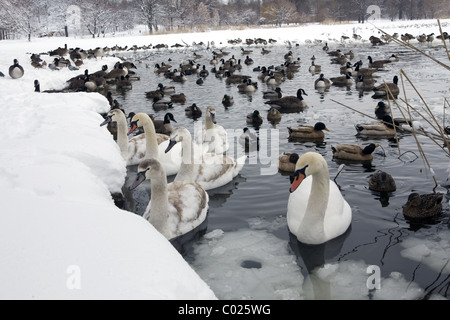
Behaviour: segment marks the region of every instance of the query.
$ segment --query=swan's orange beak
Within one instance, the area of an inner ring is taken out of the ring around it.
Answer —
[[[131,134],[135,129],[136,131],[137,126],[137,123],[136,122],[132,122],[131,124],[130,122],[130,127],[131,125],[129,132],[128,130],[128,135]]]
[[[290,189],[290,193],[293,193],[300,185],[305,178],[306,177],[304,171],[305,170],[298,170],[295,172],[294,179],[294,180],[291,185]]]

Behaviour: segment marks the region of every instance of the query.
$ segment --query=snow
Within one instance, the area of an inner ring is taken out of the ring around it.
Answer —
[[[61,89],[66,80],[88,69],[95,72],[105,63],[111,68],[119,59],[112,56],[97,60],[87,60],[78,73],[67,70],[53,72],[48,69],[33,69],[29,63],[30,53],[44,53],[66,44],[71,48],[93,49],[99,46],[126,46],[163,43],[169,44],[214,41],[216,46],[227,45],[227,40],[239,38],[272,38],[284,45],[286,40],[301,44],[310,43],[317,39],[339,42],[342,35],[360,34],[364,40],[377,33],[376,26],[390,33],[404,33],[414,28],[415,34],[436,32],[437,20],[423,21],[382,21],[371,24],[344,24],[325,26],[315,24],[273,29],[269,28],[219,31],[187,34],[170,34],[145,36],[137,30],[133,33],[115,37],[95,38],[45,38],[26,40],[0,41],[0,69],[6,76],[0,79],[1,112],[0,125],[0,192],[3,198],[0,219],[0,299],[213,299],[230,297],[222,290],[239,290],[231,287],[210,288],[164,237],[139,215],[116,208],[110,193],[119,192],[125,180],[126,168],[116,144],[105,127],[100,127],[103,118],[98,114],[108,110],[109,106],[105,98],[97,93],[65,93],[57,94],[35,93],[33,81],[39,79],[42,90]],[[287,277],[284,286],[274,287],[274,297],[255,297],[243,295],[242,298],[297,299],[304,298],[301,286],[305,283],[293,258],[279,240],[254,227],[249,231],[239,231],[242,238],[255,238],[254,248],[249,247],[248,260],[257,260],[274,272],[284,272]],[[243,268],[241,275],[226,270],[236,248],[228,241],[229,235],[216,231],[205,238],[199,247],[206,246],[209,251],[199,250],[198,254],[218,258],[214,265],[205,266],[202,276],[207,278],[221,272],[230,277],[242,277],[243,288],[253,285],[249,277],[258,278],[258,270]],[[382,284],[390,289],[390,295],[373,294],[380,299],[403,298],[414,299],[420,290],[410,284],[407,292],[398,292],[408,285],[400,275],[393,274]],[[316,276],[324,278],[337,277],[344,281],[346,274],[356,268],[367,278],[366,265],[359,262],[350,262],[329,268]],[[404,255],[414,259],[428,260],[436,250],[431,243],[422,244],[411,242],[405,244]],[[8,69],[15,57],[25,68],[24,78],[13,80],[8,75]],[[269,242],[277,250],[266,253],[259,245]],[[367,289],[363,288],[361,297],[357,291],[356,298],[367,298]],[[450,20],[441,20],[444,30]],[[42,55],[49,64],[53,58]],[[351,285],[341,289],[354,290]],[[330,297],[339,298],[339,292]],[[410,251],[418,247],[416,254]],[[263,258],[257,255],[264,251]]]

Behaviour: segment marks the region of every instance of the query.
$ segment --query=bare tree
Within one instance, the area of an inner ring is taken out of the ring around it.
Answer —
[[[144,19],[151,34],[154,30],[157,31],[158,29],[158,20],[162,15],[164,4],[164,0],[138,0],[136,1],[140,11],[140,13]]]
[[[31,34],[39,29],[39,21],[38,17],[39,13],[38,7],[35,1],[31,0],[2,0],[0,3],[0,15],[2,23],[9,27],[13,31],[20,33],[25,33],[27,36],[29,41],[31,41]]]

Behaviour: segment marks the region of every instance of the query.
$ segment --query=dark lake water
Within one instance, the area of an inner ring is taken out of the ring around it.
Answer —
[[[193,50],[127,53],[122,55],[135,62],[140,80],[133,82],[133,90],[111,92],[127,111],[152,113],[160,120],[167,111],[154,111],[150,100],[146,99],[145,92],[156,89],[158,83],[175,86],[177,93],[186,93],[187,104],[175,104],[171,110],[177,121],[176,126],[184,126],[193,132],[195,121],[185,116],[184,108],[195,103],[204,111],[208,105],[215,105],[217,112],[217,122],[226,128],[241,131],[246,125],[246,115],[258,109],[265,120],[258,133],[263,137],[266,133],[268,147],[248,154],[247,163],[239,175],[228,185],[210,191],[209,216],[205,225],[206,235],[194,240],[181,250],[186,259],[215,292],[219,299],[302,299],[307,298],[358,299],[376,298],[379,292],[382,299],[449,297],[450,275],[450,257],[448,205],[446,182],[449,160],[445,152],[424,136],[419,139],[438,182],[437,188],[425,161],[421,157],[412,134],[401,135],[398,142],[394,139],[362,139],[356,136],[355,124],[372,122],[374,120],[332,101],[332,99],[372,117],[378,100],[372,99],[372,92],[359,92],[354,88],[331,87],[325,94],[314,90],[314,80],[319,77],[308,72],[312,56],[316,56],[315,65],[322,65],[322,73],[328,78],[340,75],[340,65],[332,64],[330,58],[322,49],[322,45],[292,47],[293,57],[301,59],[301,68],[292,79],[284,81],[280,86],[284,95],[295,95],[298,88],[303,88],[308,95],[304,97],[309,107],[301,113],[283,114],[281,122],[275,125],[270,124],[266,117],[269,107],[262,95],[269,87],[257,79],[256,66],[282,65],[284,54],[290,50],[286,45],[270,46],[271,54],[261,55],[261,47],[251,47],[254,64],[246,67],[239,46],[222,49],[240,60],[243,67],[239,74],[251,75],[259,84],[258,90],[250,95],[238,93],[237,85],[228,85],[210,73],[202,85],[196,85],[197,75],[188,76],[186,83],[176,83],[154,72],[154,64],[163,62],[176,65],[192,57]],[[370,165],[347,164],[336,180],[353,213],[351,228],[341,237],[321,246],[305,246],[298,243],[289,233],[286,222],[287,203],[289,196],[290,176],[273,169],[280,153],[316,151],[323,155],[328,164],[331,180],[337,174],[340,164],[332,158],[331,145],[341,143],[365,145],[371,142],[380,144]],[[364,45],[335,44],[331,49],[352,50],[355,54],[354,62],[362,59],[366,68],[369,54],[374,60],[385,59],[394,53],[400,57],[400,61],[389,65],[377,78],[377,84],[390,81],[403,70],[419,90],[440,123],[444,123],[444,99],[449,97],[450,79],[448,71],[419,54],[395,44],[379,47]],[[404,218],[402,208],[411,192],[430,193],[434,190],[446,194],[443,214],[433,222],[414,224]],[[323,121],[331,132],[326,132],[323,143],[289,142],[287,127],[302,124],[312,124]],[[377,170],[382,170],[392,174],[398,189],[384,197],[368,188],[369,176]],[[145,184],[147,189],[141,188],[132,195],[133,203],[127,203],[128,208],[142,215],[147,205],[149,184]],[[379,267],[382,281],[381,289],[368,292],[366,281],[370,275],[369,266]],[[436,45],[422,47],[428,54],[448,63],[445,48]],[[421,109],[423,104],[409,83],[405,83],[409,104]],[[199,50],[195,52],[204,56],[194,61],[210,70],[211,51]],[[234,96],[235,104],[225,109],[221,103],[224,94]],[[411,251],[420,254],[426,250],[423,259],[411,259]],[[416,295],[402,295],[416,286],[419,288]],[[244,152],[240,144],[235,144],[235,155]],[[317,266],[330,274],[311,273]],[[135,167],[129,167],[129,179],[135,178]],[[394,116],[402,117],[397,108],[393,107]],[[326,287],[317,285],[317,274]],[[405,98],[402,89],[400,97]]]

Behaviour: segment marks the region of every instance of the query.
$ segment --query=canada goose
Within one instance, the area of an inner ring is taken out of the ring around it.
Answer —
[[[320,74],[319,78],[315,80],[314,85],[315,88],[318,89],[325,89],[330,88],[331,84],[330,80],[329,80],[325,78],[323,73],[321,74]]]
[[[358,61],[360,62],[355,63],[354,67],[355,67],[356,76],[361,75],[362,75],[365,77],[372,77],[377,75],[378,69],[372,68],[361,68],[362,62],[363,61]]]
[[[277,99],[273,99],[265,102],[265,104],[268,104],[276,108],[281,112],[291,113],[294,112],[298,112],[302,111],[307,108],[307,104],[302,95],[307,95],[303,89],[297,89],[297,96],[287,96]]]
[[[278,99],[282,98],[282,92],[283,92],[280,87],[276,87],[275,90],[271,90],[263,92],[263,98],[266,99]]]
[[[352,77],[356,77],[357,75],[357,71],[354,70],[352,64],[349,62],[347,62],[345,66],[340,67],[340,74],[342,75],[346,75],[347,73],[351,73]]]
[[[145,94],[148,99],[152,99],[156,97],[160,99],[162,99],[164,96],[164,91],[162,90],[158,87],[158,89],[151,91],[145,92]]]
[[[314,126],[308,125],[304,125],[293,127],[288,127],[289,139],[293,140],[312,141],[320,140],[324,139],[324,134],[323,130],[328,131],[330,130],[321,122],[317,122]]]
[[[325,51],[329,51],[329,47],[327,42],[326,42],[322,49]]]
[[[271,51],[264,48],[262,48],[261,53],[263,55],[269,54]]]
[[[375,114],[377,118],[378,119],[382,120],[386,115],[391,116],[390,107],[387,105],[382,101],[380,101],[375,108]]]
[[[294,173],[296,164],[300,156],[296,153],[284,153],[279,156],[278,161],[278,168],[280,171]]]
[[[202,68],[203,69],[199,72],[199,76],[205,78],[209,76],[209,72],[210,71],[206,70],[206,66],[204,64]]]
[[[270,109],[267,116],[267,120],[273,124],[277,123],[281,121],[282,115],[278,109],[274,108],[270,108]]]
[[[202,116],[202,112],[200,108],[199,108],[195,103],[190,106],[186,108],[185,107],[185,112],[186,116],[193,119],[197,119],[201,117]]]
[[[385,60],[372,60],[374,59],[370,56],[368,56],[369,62],[368,66],[369,68],[380,69],[384,69],[387,65],[387,64],[391,62],[391,61],[387,59]]]
[[[262,125],[263,121],[259,111],[257,110],[255,110],[251,113],[247,114],[246,119],[247,124],[253,125],[255,128],[259,128]]]
[[[422,35],[418,35],[416,38],[419,43],[423,43],[427,41],[427,36],[424,34],[420,34]]]
[[[392,62],[397,62],[399,61],[399,57],[397,55],[393,54],[387,59],[390,60]]]
[[[313,61],[312,59],[311,66],[309,68],[309,72],[312,74],[316,74],[321,72],[321,66],[319,65],[315,65],[314,59]]]
[[[105,77],[107,79],[120,79],[121,76],[126,76],[128,72],[124,69],[124,67],[122,63],[119,63],[117,67],[110,71]]]
[[[388,93],[387,88],[388,88],[390,92],[396,99],[400,92],[398,85],[398,76],[394,76],[393,81],[394,82],[389,82],[381,84],[380,85],[373,88],[373,91],[376,93],[371,97],[376,98],[386,98],[388,97]]]
[[[34,80],[34,84],[35,92],[40,92],[40,84],[38,80]]]
[[[342,76],[330,78],[332,85],[337,86],[348,86],[346,87],[352,86],[355,82],[355,81],[352,77],[350,72],[349,72],[344,76]]]
[[[13,62],[13,66],[12,64],[9,68],[9,74],[11,78],[16,79],[23,77],[24,73],[24,69],[19,63],[17,59],[14,59]]]
[[[177,122],[174,118],[173,114],[169,112],[165,114],[163,120],[158,120],[152,119],[152,120],[154,124],[156,133],[168,135],[170,135],[174,129],[171,123],[171,121],[175,122],[176,123]]]
[[[227,71],[223,74],[226,78],[226,80],[225,81],[227,85],[232,84],[239,84],[243,83],[243,81],[251,78],[250,76],[244,75],[231,74],[231,72]]]
[[[252,82],[251,79],[247,79],[237,86],[238,90],[241,93],[251,93],[257,90],[257,84],[256,82]]]
[[[301,243],[312,244],[322,244],[341,235],[346,232],[350,225],[352,220],[352,209],[342,195],[340,190],[336,184],[329,177],[329,171],[327,163],[323,156],[315,152],[307,152],[298,159],[295,169],[294,179],[291,185],[287,211],[287,222],[289,230]]]
[[[242,55],[248,55],[252,53],[254,51],[250,50],[246,50],[243,48],[241,48],[241,51]]]
[[[248,65],[252,65],[254,62],[254,60],[247,55],[245,60],[244,61],[245,64]]]
[[[373,158],[373,153],[375,149],[380,145],[372,143],[363,148],[359,145],[347,144],[338,144],[331,146],[333,154],[333,158],[343,160],[357,161],[360,162],[371,161]]]
[[[432,218],[437,216],[441,214],[444,197],[444,193],[439,193],[421,194],[414,192],[409,195],[407,202],[402,208],[403,213],[405,217],[413,220],[422,219]]]
[[[157,63],[158,64],[155,64],[154,72],[157,73],[164,73],[170,70],[172,67],[171,65],[167,65],[163,62],[162,64],[161,62],[161,65]]]
[[[52,49],[49,53],[50,56],[58,56],[62,57],[68,54],[69,54],[69,50],[67,46],[67,44],[65,44],[64,47],[58,47],[57,49],[53,50]]]
[[[360,90],[364,90],[371,91],[375,85],[376,82],[377,81],[370,77],[365,77],[362,75],[358,75],[356,82],[356,89]]]
[[[225,94],[223,98],[222,99],[222,104],[226,107],[232,106],[234,104],[234,100],[233,96],[227,95]]]
[[[175,103],[184,104],[185,104],[186,100],[186,95],[184,93],[181,93],[177,94],[172,94],[170,97],[171,102]]]
[[[119,90],[123,90],[128,89],[126,90],[132,89],[132,83],[130,79],[129,75],[125,76],[121,76],[117,82],[116,83],[116,89]]]
[[[145,180],[151,180],[151,198],[143,217],[147,220],[165,237],[169,240],[185,234],[193,230],[202,224],[206,219],[209,207],[208,203],[209,199],[208,193],[197,183],[189,181],[178,181],[168,184],[166,173],[160,161],[153,159],[147,159],[139,164],[137,178],[128,188],[130,191],[134,189]]]
[[[346,56],[342,54],[343,55],[341,55],[337,57],[332,58],[331,61],[332,64],[336,64],[345,65],[348,61],[349,63],[349,59]]]
[[[396,185],[395,181],[391,175],[383,171],[379,170],[378,169],[375,173],[370,176],[369,181],[369,189],[373,191],[382,192],[384,193],[389,192],[394,192],[396,189]]]
[[[180,74],[173,77],[172,80],[172,81],[177,82],[183,82],[187,81],[187,79],[184,72],[180,72]]]

